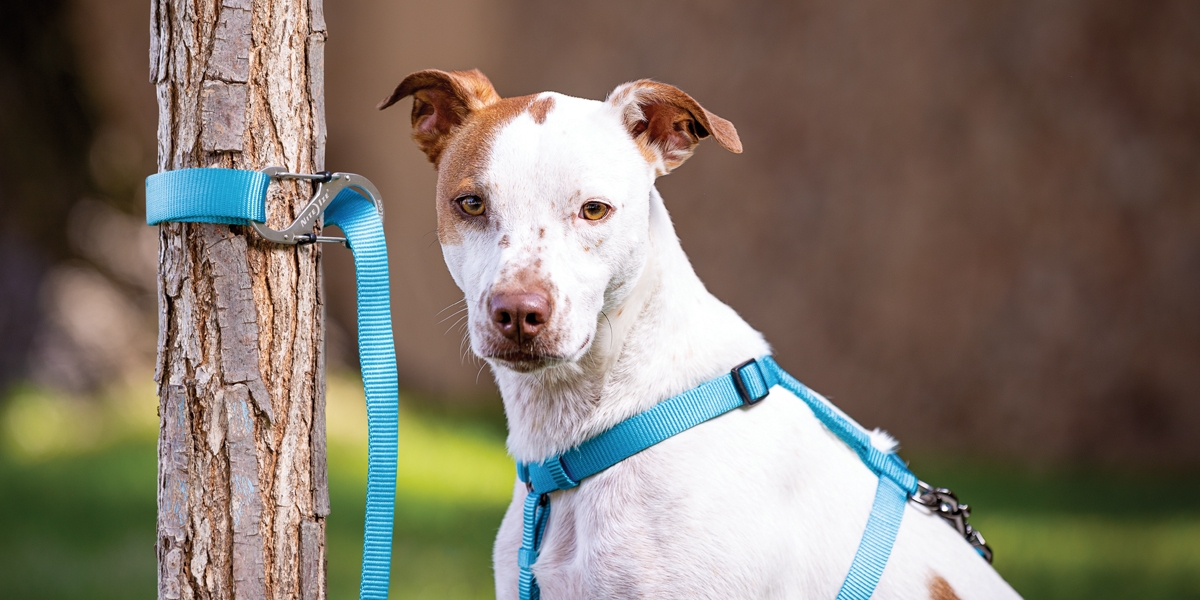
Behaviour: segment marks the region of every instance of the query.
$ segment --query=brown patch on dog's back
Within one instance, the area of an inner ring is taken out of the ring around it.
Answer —
[[[544,124],[547,114],[554,108],[555,102],[554,97],[546,96],[538,99],[530,104],[528,111],[536,124]]]
[[[930,596],[931,600],[960,600],[956,593],[947,581],[939,575],[934,574],[929,582]]]

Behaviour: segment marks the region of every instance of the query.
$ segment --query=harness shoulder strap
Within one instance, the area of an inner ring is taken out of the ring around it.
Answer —
[[[847,575],[838,593],[837,600],[865,600],[871,597],[883,573],[899,530],[907,501],[918,489],[918,479],[895,452],[884,452],[873,446],[864,428],[828,401],[805,386],[781,368],[770,355],[762,359],[770,371],[774,372],[781,385],[805,402],[822,423],[855,451],[866,466],[878,475],[877,490],[863,535]]]
[[[868,521],[848,573],[837,596],[837,600],[868,599],[873,594],[889,558],[901,524],[909,495],[888,477],[879,477],[876,494]]]

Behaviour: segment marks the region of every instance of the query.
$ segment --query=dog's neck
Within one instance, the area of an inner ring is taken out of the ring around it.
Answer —
[[[706,290],[684,253],[658,191],[652,190],[649,234],[651,251],[636,286],[619,304],[601,315],[592,347],[580,361],[527,375],[499,367],[494,373],[503,398],[509,427],[508,450],[519,461],[537,461],[567,450],[663,400],[728,371],[733,365],[769,352],[765,339],[730,308]]]

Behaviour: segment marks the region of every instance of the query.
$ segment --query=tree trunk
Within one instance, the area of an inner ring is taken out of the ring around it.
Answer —
[[[157,554],[159,598],[325,599],[325,517],[328,513],[324,435],[323,322],[319,246],[281,246],[260,239],[247,227],[199,224],[167,224],[160,227],[158,363],[156,373],[160,403]],[[158,170],[215,166],[250,170],[278,164],[293,172],[311,173],[324,168],[323,50],[325,29],[320,0],[152,0],[150,70],[159,104]],[[287,225],[313,192],[306,182],[272,184],[267,203],[268,224],[277,229]]]

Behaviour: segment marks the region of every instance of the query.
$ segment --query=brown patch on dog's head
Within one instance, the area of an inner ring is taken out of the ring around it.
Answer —
[[[934,573],[929,582],[930,600],[960,600],[956,593],[947,581],[939,575]]]
[[[412,110],[413,139],[430,160],[436,165],[453,131],[464,123],[473,114],[501,100],[488,79],[482,72],[473,69],[469,71],[454,71],[426,70],[413,73],[406,77],[389,96],[379,103],[377,109],[382,110],[410,95],[414,98]]]
[[[458,227],[476,227],[486,223],[486,219],[464,220],[454,202],[456,198],[467,195],[476,195],[488,202],[489,194],[487,178],[484,172],[490,160],[492,145],[497,132],[527,109],[534,100],[534,95],[500,99],[472,113],[452,134],[446,142],[442,156],[436,164],[438,175],[436,198],[439,240],[442,244],[455,245],[461,242]]]
[[[688,159],[699,141],[711,135],[721,146],[734,153],[742,153],[742,146],[735,127],[728,121],[706,110],[687,94],[676,87],[650,80],[641,80],[617,86],[606,101],[620,109],[627,129],[637,143],[642,154],[652,164],[662,160],[659,175],[668,173]]]
[[[413,139],[438,170],[437,197],[438,239],[441,244],[452,245],[462,243],[458,227],[480,227],[487,219],[465,219],[454,204],[455,199],[465,195],[476,195],[488,202],[487,184],[483,172],[490,158],[491,145],[497,131],[517,116],[531,108],[536,96],[500,98],[485,75],[477,70],[448,72],[436,70],[426,70],[411,74],[402,81],[391,95],[378,105],[381,110],[411,94],[414,98],[412,115]],[[542,120],[553,105],[553,99],[546,98],[549,102],[541,110]]]
[[[548,96],[544,96],[532,102],[529,106],[528,111],[536,124],[544,124],[547,114],[554,108],[555,102],[554,97]]]

